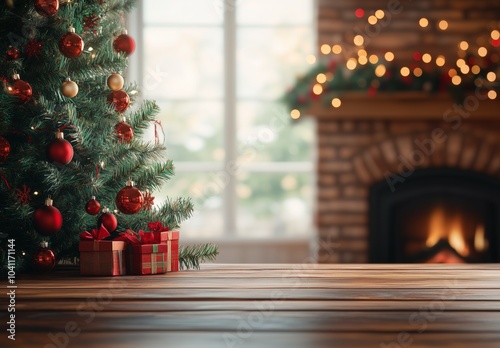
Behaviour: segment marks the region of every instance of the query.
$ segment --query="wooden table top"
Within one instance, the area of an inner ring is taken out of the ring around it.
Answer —
[[[49,348],[97,347],[101,348],[122,347],[146,348],[161,347],[189,348],[234,347],[390,347],[500,347],[500,265],[333,265],[298,264],[294,265],[202,265],[201,270],[189,271],[150,276],[100,277],[83,277],[73,270],[61,271],[46,275],[26,275],[16,277],[16,342],[8,340],[4,326],[8,318],[6,297],[2,295],[0,346]]]

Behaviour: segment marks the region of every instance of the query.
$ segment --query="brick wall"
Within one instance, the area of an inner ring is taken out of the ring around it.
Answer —
[[[317,167],[317,211],[316,222],[319,233],[319,262],[359,263],[368,261],[368,244],[369,189],[374,183],[384,180],[387,172],[397,175],[409,165],[413,168],[442,167],[453,167],[485,173],[496,177],[500,177],[500,122],[495,121],[499,104],[490,109],[489,118],[485,119],[470,117],[459,122],[443,122],[443,112],[453,104],[451,100],[435,108],[433,104],[424,99],[409,106],[401,99],[385,104],[388,118],[377,109],[377,118],[370,114],[370,108],[374,108],[372,99],[355,100],[349,112],[347,102],[338,110],[321,109],[322,116],[317,115],[318,156]],[[413,56],[415,52],[445,55],[448,64],[454,64],[459,53],[457,46],[460,41],[466,40],[473,46],[486,45],[489,32],[500,25],[500,0],[473,1],[469,0],[369,0],[318,0],[318,51],[323,44],[341,44],[344,49],[339,58],[345,59],[355,55],[358,49],[353,44],[354,35],[361,34],[366,38],[364,48],[370,54],[383,54],[387,51],[393,51],[399,64],[415,64]],[[384,10],[385,16],[375,25],[367,25],[367,17],[379,9]],[[445,19],[450,24],[446,31],[438,30],[438,21]],[[417,21],[423,17],[429,19],[429,27],[420,28]],[[364,8],[365,18],[357,19],[354,13],[357,8]],[[363,115],[352,115],[352,110],[358,110],[363,102],[366,106],[362,111]],[[426,104],[424,117],[418,117],[419,106]]]
[[[444,55],[449,62],[457,60],[457,44],[463,40],[470,42],[472,46],[487,45],[487,35],[493,28],[498,29],[498,23],[500,19],[500,0],[484,0],[480,1],[466,0],[355,0],[318,0],[318,48],[323,44],[341,44],[348,55],[354,53],[353,37],[359,34],[365,38],[364,48],[371,54],[382,54],[389,50],[395,53],[397,60],[402,64],[406,62],[411,63],[415,52],[428,53],[435,57],[439,54]],[[368,24],[367,17],[379,9],[384,11],[384,18],[380,19],[375,25]],[[448,23],[448,28],[444,31],[438,28],[438,22],[445,19]],[[358,7],[365,10],[365,15],[362,19],[355,16],[355,11]],[[429,25],[423,28],[418,25],[419,19],[424,17],[428,19]],[[482,33],[487,34],[480,38]]]
[[[403,178],[407,170],[431,167],[453,167],[485,173],[500,178],[500,126],[498,122],[490,121],[479,121],[464,123],[455,131],[455,124],[436,121],[352,121],[318,120],[318,153],[317,176],[318,193],[317,214],[316,220],[320,237],[320,245],[319,258],[320,262],[368,262],[368,199],[369,189],[374,183],[385,180],[388,172]],[[396,189],[401,183],[392,180]]]

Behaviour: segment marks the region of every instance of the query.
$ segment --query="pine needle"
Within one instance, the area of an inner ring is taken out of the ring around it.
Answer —
[[[219,253],[217,245],[212,244],[200,244],[189,246],[181,247],[179,254],[179,259],[180,269],[200,269],[200,263],[207,262],[214,262],[216,259],[216,257]]]

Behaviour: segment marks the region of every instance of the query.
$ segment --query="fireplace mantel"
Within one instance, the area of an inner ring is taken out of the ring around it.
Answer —
[[[302,113],[306,116],[324,120],[371,120],[375,121],[390,120],[414,121],[423,120],[442,120],[447,113],[453,112],[454,108],[458,106],[448,93],[431,94],[423,92],[382,92],[370,97],[366,92],[348,92],[340,96],[343,105],[336,109],[330,106],[326,106],[319,102],[314,103]],[[492,100],[480,100],[472,95],[467,109],[471,115],[468,120],[500,120],[500,99]]]

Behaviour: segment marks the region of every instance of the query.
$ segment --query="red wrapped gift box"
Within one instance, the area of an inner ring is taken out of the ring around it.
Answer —
[[[114,241],[95,240],[91,241],[80,241],[79,245],[80,257],[80,273],[84,275],[110,276],[121,275],[126,275],[126,264],[125,255],[126,243],[122,241]]]
[[[167,253],[167,272],[174,272],[179,270],[179,261],[178,263],[179,255],[179,231],[167,231],[165,232],[152,232],[155,233],[160,233],[161,235],[160,237],[161,243],[167,245],[168,248]]]
[[[166,273],[168,268],[167,255],[168,248],[167,244],[137,244],[133,245],[130,245],[127,250],[128,255],[127,258],[127,269],[130,274],[138,275],[155,274]]]

